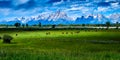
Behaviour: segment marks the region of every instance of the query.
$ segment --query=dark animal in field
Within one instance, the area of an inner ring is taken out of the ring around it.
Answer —
[[[76,31],[78,32],[74,32],[76,33],[80,33],[80,31]]]
[[[70,33],[73,34],[73,32]]]
[[[18,34],[15,35],[18,36]]]
[[[0,35],[0,39],[2,39],[2,37]]]
[[[64,32],[61,33],[64,34]]]
[[[46,35],[50,35],[50,32],[46,32]]]
[[[68,32],[65,33],[68,34]]]
[[[96,28],[95,32],[99,31],[97,30]]]
[[[3,35],[3,43],[11,43],[11,40],[14,38],[12,36],[8,35]]]

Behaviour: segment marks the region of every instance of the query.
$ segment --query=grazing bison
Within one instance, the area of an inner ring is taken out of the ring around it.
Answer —
[[[70,33],[73,34],[73,32]]]
[[[97,30],[96,28],[95,32],[99,31]]]
[[[18,36],[18,34],[15,35]]]
[[[80,31],[75,32],[78,33],[80,33]]]
[[[64,34],[64,32],[61,33]]]
[[[0,39],[2,39],[2,37],[0,35]]]
[[[50,32],[46,32],[46,35],[50,35]]]
[[[65,33],[68,34],[68,32]]]

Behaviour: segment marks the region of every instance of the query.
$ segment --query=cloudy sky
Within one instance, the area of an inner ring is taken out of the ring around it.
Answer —
[[[120,17],[120,1],[118,0],[105,0],[107,1],[103,0],[105,1],[101,0],[85,0],[87,1],[83,0],[0,0],[0,22],[4,21],[8,21],[15,20],[17,17],[18,19],[22,17],[29,18],[30,18],[40,15],[44,15],[44,17],[57,11],[60,10],[63,12],[64,12],[70,17],[71,17],[72,20],[74,20],[78,17],[85,16],[87,17],[89,15],[93,15],[94,17],[94,18],[99,14],[106,16],[108,18],[114,17],[113,18],[111,18],[115,20],[112,22],[119,21]],[[23,21],[24,24],[27,21]],[[105,3],[100,3],[100,2],[104,2]]]

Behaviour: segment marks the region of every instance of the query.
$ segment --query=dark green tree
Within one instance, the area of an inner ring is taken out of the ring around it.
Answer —
[[[25,26],[23,23],[22,25],[23,29]]]
[[[12,36],[8,35],[3,35],[3,43],[11,43],[11,40],[14,38]]]
[[[116,22],[116,29],[120,28],[119,27],[119,22]]]
[[[39,22],[39,27],[41,27],[41,22]]]
[[[6,25],[6,28],[8,28],[8,25]]]
[[[108,30],[110,26],[110,22],[108,20],[106,23],[107,28]]]
[[[30,25],[26,24],[26,28],[27,27]]]
[[[82,24],[83,27],[85,27],[85,24]]]
[[[52,25],[52,28],[55,28],[56,25]]]
[[[0,35],[0,39],[2,39],[2,37]]]
[[[19,23],[15,23],[14,26],[19,27],[20,27],[21,24]]]

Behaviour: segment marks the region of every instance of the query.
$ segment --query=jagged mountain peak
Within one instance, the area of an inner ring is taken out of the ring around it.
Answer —
[[[32,25],[33,24],[38,24],[36,23],[41,22],[43,24],[89,24],[94,23],[99,24],[103,24],[107,21],[113,22],[114,23],[118,21],[119,23],[120,15],[120,14],[116,13],[117,14],[111,14],[109,17],[102,14],[94,14],[85,16],[77,17],[76,20],[74,20],[70,17],[64,12],[60,10],[57,11],[53,13],[53,12],[50,14],[42,14],[34,16],[28,17],[24,17],[16,18],[10,21],[6,21],[9,22],[11,22],[11,25],[13,23],[14,24],[16,22],[24,23],[28,23]]]
[[[52,14],[50,14],[47,20],[52,21],[50,20],[56,21],[60,19],[67,20],[71,20],[71,18],[67,16],[67,14],[66,13],[59,10],[58,11]]]

